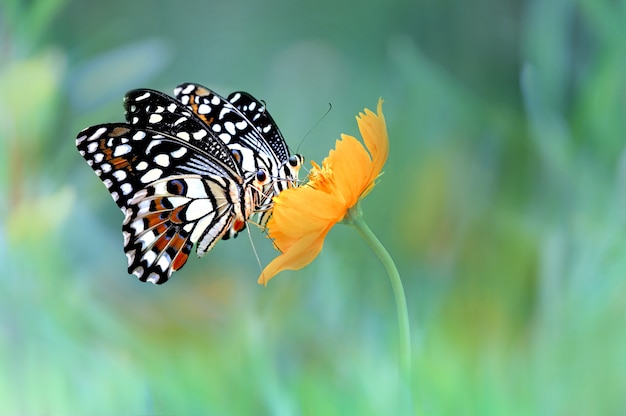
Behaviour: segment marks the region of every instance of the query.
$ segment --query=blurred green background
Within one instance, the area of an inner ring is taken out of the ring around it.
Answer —
[[[155,1],[1,0],[0,5],[0,230],[0,415],[245,414],[292,415],[393,414],[397,400],[398,334],[392,292],[383,268],[354,230],[338,225],[330,233],[321,256],[305,270],[280,274],[265,288],[255,283],[260,270],[247,237],[221,243],[202,260],[194,258],[164,286],[146,285],[127,275],[120,231],[122,216],[103,186],[75,149],[75,134],[88,125],[123,120],[121,100],[127,89],[147,87],[169,92],[180,82],[200,82],[224,94],[243,89],[264,100],[291,146],[307,157],[320,163],[341,133],[359,134],[353,116],[383,97],[392,149],[381,182],[362,204],[366,220],[395,258],[404,282],[411,319],[415,414],[460,415],[615,415],[626,413],[626,1],[568,0],[387,1],[366,3],[353,1]],[[269,241],[256,229],[251,237],[264,265],[276,255]]]

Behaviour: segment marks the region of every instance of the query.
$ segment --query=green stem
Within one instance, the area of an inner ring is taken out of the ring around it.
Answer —
[[[407,305],[402,282],[400,276],[393,260],[390,255],[362,218],[359,203],[353,207],[349,209],[344,222],[354,226],[383,264],[387,272],[394,293],[399,330],[400,342],[400,364],[402,376],[405,381],[410,384],[411,372],[411,349],[410,330]]]

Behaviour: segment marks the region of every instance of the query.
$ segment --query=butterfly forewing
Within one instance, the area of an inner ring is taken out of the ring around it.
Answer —
[[[267,171],[270,175],[274,176],[278,174],[279,161],[269,145],[256,128],[236,107],[218,94],[205,87],[194,84],[182,84],[175,89],[175,96],[184,105],[195,113],[200,119],[206,123],[214,134],[225,143],[238,160],[244,172],[255,173],[262,169]]]
[[[242,91],[238,91],[230,94],[226,99],[231,103],[252,123],[266,141],[271,148],[281,164],[287,162],[290,157],[286,142],[274,120],[266,109],[265,104],[261,102],[248,93]]]
[[[217,240],[225,235],[234,222],[243,223],[249,215],[251,195],[246,194],[241,176],[220,160],[185,140],[164,133],[120,123],[95,126],[84,130],[77,136],[77,146],[81,154],[103,182],[125,215],[123,227],[125,251],[128,258],[129,272],[138,276],[141,280],[162,283],[168,279],[172,272],[185,264],[193,244],[198,243],[197,251],[199,256],[211,249]]]
[[[136,89],[127,93],[124,99],[125,115],[128,122],[137,126],[151,129],[155,131],[164,132],[190,143],[194,146],[217,158],[224,164],[237,172],[239,168],[233,159],[230,151],[223,141],[219,139],[199,117],[175,99],[158,91],[146,89]]]

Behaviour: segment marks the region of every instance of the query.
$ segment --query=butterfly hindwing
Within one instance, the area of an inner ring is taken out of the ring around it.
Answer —
[[[229,228],[234,218],[233,211],[234,206],[228,200],[228,185],[218,179],[209,179],[194,175],[186,175],[165,178],[154,182],[137,192],[129,202],[123,226],[124,243],[130,271],[142,280],[160,284],[168,280],[173,271],[180,269],[185,263],[194,244],[198,243],[197,250],[199,256],[207,253]]]

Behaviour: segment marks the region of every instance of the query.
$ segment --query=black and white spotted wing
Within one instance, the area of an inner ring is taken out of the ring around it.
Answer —
[[[271,180],[259,199],[254,211],[269,212],[273,204],[271,199],[284,189],[297,185],[298,170],[303,160],[301,156],[291,157],[283,137],[269,114],[264,112],[264,107],[259,113],[261,103],[246,93],[233,93],[232,96],[238,99],[233,103],[207,88],[197,84],[186,83],[177,87],[174,92],[177,99],[206,123],[209,127],[229,148],[240,162],[244,171],[255,171],[262,169],[268,172]],[[259,222],[263,226],[269,216],[262,215]],[[247,117],[244,111],[254,118]],[[269,122],[270,128],[266,128]]]
[[[285,184],[289,187],[295,185],[298,178],[298,172],[304,161],[303,155],[297,154],[291,155],[285,140],[276,123],[266,108],[265,104],[246,92],[238,91],[230,94],[227,98],[256,128],[272,149],[280,162],[282,174],[289,179]]]
[[[180,269],[186,262],[193,245],[197,243],[197,252],[200,257],[210,250],[219,239],[224,237],[228,232],[235,233],[243,229],[255,203],[251,185],[244,181],[238,169],[232,169],[226,159],[208,152],[192,140],[186,140],[170,134],[128,124],[118,123],[89,127],[78,134],[76,141],[79,152],[107,187],[112,197],[125,215],[123,226],[124,244],[129,266],[128,271],[138,276],[140,280],[160,284],[168,280],[173,271]]]
[[[217,158],[223,163],[235,171],[239,169],[232,156],[230,149],[208,129],[206,123],[176,99],[156,90],[144,89],[137,89],[128,92],[124,97],[125,117],[128,123],[136,126],[164,132],[190,143],[194,146]]]
[[[234,106],[253,124],[271,148],[280,163],[286,163],[290,157],[289,150],[285,140],[277,125],[267,110],[264,103],[261,102],[248,93],[242,91],[238,91],[230,94],[226,99]]]

